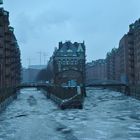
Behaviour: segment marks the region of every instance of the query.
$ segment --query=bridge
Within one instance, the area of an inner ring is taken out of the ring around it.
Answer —
[[[86,87],[120,87],[118,86],[123,87],[128,87],[128,85],[122,82],[111,80],[94,80],[86,82]],[[21,83],[17,88],[21,89],[24,88],[45,88],[50,87],[50,84],[46,83]]]
[[[45,83],[22,83],[16,88],[20,89],[25,88],[46,88],[50,86],[49,84]]]
[[[46,91],[45,94],[48,98],[50,98],[58,104],[58,105],[61,109],[70,108],[78,108],[82,109],[84,100],[83,99],[84,92],[83,87],[78,86],[72,87],[68,87],[54,86],[50,84],[44,83],[24,83],[20,84],[17,88],[18,90],[24,88],[37,88],[41,89],[40,88],[45,90]]]
[[[130,89],[128,84],[118,81],[112,80],[90,80],[92,81],[87,81],[86,83],[86,87],[95,87],[106,88],[120,92],[122,92],[128,95],[130,95]]]
[[[127,87],[129,86],[125,83],[119,81],[111,80],[89,80],[91,81],[87,81],[86,84],[87,87]]]

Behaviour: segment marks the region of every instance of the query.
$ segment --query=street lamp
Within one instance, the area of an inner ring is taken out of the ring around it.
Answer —
[[[46,63],[47,54],[45,53],[43,53],[44,61],[44,66]]]

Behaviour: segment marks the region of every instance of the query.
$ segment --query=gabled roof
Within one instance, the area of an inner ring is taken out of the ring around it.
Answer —
[[[77,52],[84,52],[83,48],[80,42],[77,50]]]

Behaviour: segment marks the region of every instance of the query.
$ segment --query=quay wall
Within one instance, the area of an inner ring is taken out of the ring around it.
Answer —
[[[77,94],[77,87],[59,87],[61,86],[57,87],[58,86],[54,87],[56,86],[52,87],[49,87],[45,89],[43,89],[44,94],[48,97],[46,98],[49,98],[55,102],[61,109],[66,108],[81,108],[83,107],[84,95],[84,88],[81,88],[81,93],[79,94]]]
[[[137,99],[140,99],[140,85],[130,85],[126,87],[125,86],[115,87],[110,87],[109,89],[116,91],[121,92],[129,96],[131,96]]]
[[[131,85],[130,88],[130,96],[132,96],[138,99],[140,99],[140,85]]]
[[[17,92],[16,88],[1,88],[0,91],[0,112],[2,112],[5,108],[6,110],[6,108],[17,96]]]
[[[131,85],[127,86],[107,86],[109,87],[103,86],[105,87],[101,86],[100,88],[113,90],[114,91],[120,92],[125,94],[126,95],[131,96],[135,98],[140,100],[140,85]]]

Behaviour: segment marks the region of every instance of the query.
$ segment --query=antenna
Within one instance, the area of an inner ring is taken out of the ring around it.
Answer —
[[[43,53],[44,61],[44,66],[46,63],[47,53]]]
[[[42,51],[38,52],[40,61],[39,59],[40,62],[40,66],[41,64],[42,58],[41,60],[42,56],[42,52],[40,52]]]
[[[28,63],[28,68],[31,64],[31,58],[29,58],[27,59]]]

